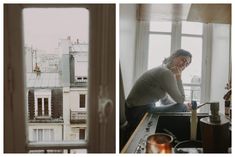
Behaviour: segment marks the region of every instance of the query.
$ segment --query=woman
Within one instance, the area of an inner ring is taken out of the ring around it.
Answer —
[[[126,117],[129,124],[130,133],[135,129],[146,112],[154,113],[157,112],[183,112],[187,111],[187,107],[183,104],[185,97],[182,83],[181,78],[181,73],[191,62],[192,57],[191,53],[183,49],[179,49],[169,57],[164,60],[162,65],[158,67],[152,69],[144,73],[135,83],[128,96],[126,100]],[[162,105],[158,107],[155,106],[155,103],[160,100]],[[168,98],[168,94],[173,100]]]

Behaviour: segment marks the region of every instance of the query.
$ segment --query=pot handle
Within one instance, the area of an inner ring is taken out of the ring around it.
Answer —
[[[178,143],[181,141],[178,141],[176,136],[170,131],[168,129],[164,128],[163,131],[168,134],[172,136],[173,138],[173,143],[172,141],[173,145],[179,144]]]

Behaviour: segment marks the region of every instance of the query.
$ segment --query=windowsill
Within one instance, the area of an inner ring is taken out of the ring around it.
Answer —
[[[65,121],[61,118],[59,118],[55,119],[51,117],[47,118],[40,118],[36,117],[35,119],[32,119],[27,122],[32,123],[62,123]]]
[[[38,120],[45,119],[52,119],[52,117],[50,116],[36,116],[35,119],[40,119]]]
[[[46,142],[48,141],[36,142],[38,141],[32,142],[28,142],[27,149],[29,150],[33,150],[50,149],[86,149],[87,147],[87,142],[86,140],[83,140],[79,141],[50,141]]]

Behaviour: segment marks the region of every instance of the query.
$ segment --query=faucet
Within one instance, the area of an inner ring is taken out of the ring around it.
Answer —
[[[198,122],[197,115],[197,109],[198,109],[203,106],[207,104],[210,104],[210,108],[211,112],[210,119],[211,122],[218,123],[220,122],[219,107],[219,102],[206,102],[199,105],[198,106],[196,101],[192,101],[191,122],[191,140],[196,140],[197,126],[197,120]]]
[[[190,123],[191,121],[191,128],[190,126],[191,130],[190,129],[191,133],[190,135],[191,139],[192,140],[196,140],[197,126],[197,120],[198,122],[197,117],[197,108],[198,110],[197,102],[196,101],[192,101],[192,105],[191,116]]]

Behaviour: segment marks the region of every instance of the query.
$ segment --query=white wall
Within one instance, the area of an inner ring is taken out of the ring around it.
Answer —
[[[68,103],[70,109],[74,111],[85,111],[83,110],[87,111],[87,88],[77,88],[75,89],[70,89],[69,101],[69,105]],[[80,94],[84,94],[86,95],[85,108],[81,108],[79,107],[80,103]]]
[[[65,87],[63,90],[63,110],[64,128],[64,140],[77,140],[72,138],[74,138],[73,135],[77,134],[77,135],[79,134],[79,130],[73,128],[87,128],[87,125],[88,124],[79,124],[71,125],[70,122],[70,109],[73,111],[87,111],[87,88],[78,88],[74,89],[68,88]],[[85,94],[86,96],[86,108],[82,109],[79,109],[79,101],[80,103],[79,96],[81,94]],[[86,137],[87,135],[87,129],[86,130]]]
[[[125,5],[120,5],[120,43],[120,61],[123,79],[125,98],[129,94],[130,90],[133,85],[134,75],[135,51],[136,31],[136,5],[132,4],[123,4]]]
[[[211,87],[210,100],[213,101],[219,101],[220,103],[220,112],[224,114],[224,101],[223,96],[224,96],[226,92],[225,88],[227,81],[228,83],[229,63],[229,53],[230,41],[229,43],[230,37],[230,27],[229,25],[221,24],[213,24],[212,45],[212,53],[211,74]]]

